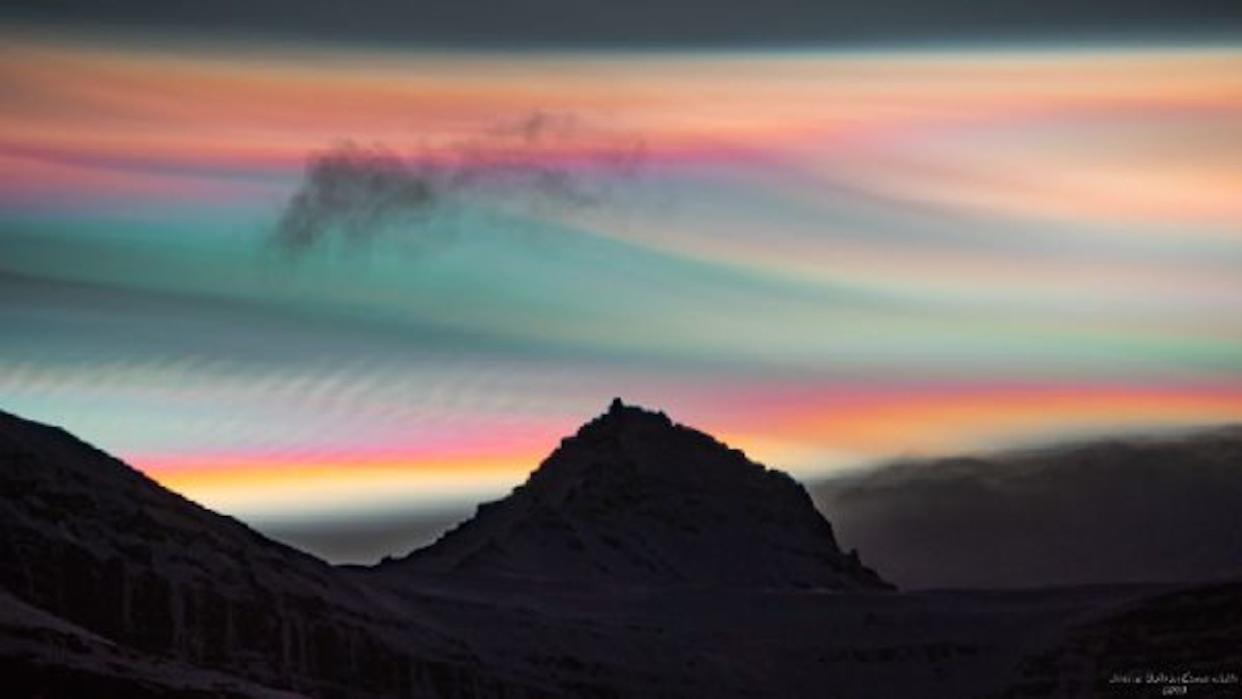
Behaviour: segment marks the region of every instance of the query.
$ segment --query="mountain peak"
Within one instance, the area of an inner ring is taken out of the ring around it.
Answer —
[[[605,412],[583,424],[577,431],[575,437],[585,437],[591,435],[614,435],[633,430],[657,430],[677,427],[665,413],[646,409],[638,405],[624,403],[621,398],[614,398]]]
[[[883,588],[889,586],[859,562],[856,554],[839,551],[830,525],[814,507],[804,488],[784,472],[769,469],[704,433],[674,422],[667,415],[626,404],[616,397],[605,411],[563,442],[508,498],[480,506],[478,513],[432,545],[388,566],[398,570],[602,582],[780,587]]]
[[[593,425],[621,423],[634,420],[648,421],[665,425],[672,425],[671,421],[666,414],[661,411],[652,411],[635,404],[627,404],[619,397],[614,397],[610,403],[606,412],[583,425],[583,430]]]

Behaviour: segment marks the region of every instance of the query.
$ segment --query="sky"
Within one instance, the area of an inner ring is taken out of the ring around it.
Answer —
[[[0,409],[64,427],[199,502],[265,529],[285,531],[439,512],[506,493],[568,434],[619,395],[715,435],[807,481],[899,457],[967,452],[1105,433],[1169,430],[1242,421],[1242,51],[1236,10],[1220,5],[1076,4],[1032,22],[949,3],[932,26],[898,4],[829,5],[806,16],[722,9],[692,23],[696,3],[634,7],[610,23],[590,21],[547,1],[524,19],[445,10],[422,24],[383,3],[347,22],[322,2],[286,22],[273,5],[225,3],[208,18],[192,6],[49,3],[6,9],[0,54]]]

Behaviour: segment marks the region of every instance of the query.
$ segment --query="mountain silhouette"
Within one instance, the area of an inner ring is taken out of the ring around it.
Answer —
[[[616,398],[607,411],[566,440],[507,498],[480,506],[476,516],[405,559],[385,564],[386,569],[543,579],[667,585],[744,586],[844,589],[888,589],[892,587],[860,562],[857,552],[844,553],[838,548],[829,522],[816,510],[804,488],[784,472],[768,469],[703,433],[675,423],[663,414],[628,405]]]
[[[6,697],[321,697],[335,699],[600,697],[736,698],[762,696],[1057,696],[1085,686],[1108,692],[1108,672],[1154,664],[1165,656],[1197,674],[1236,668],[1242,654],[1238,583],[1102,586],[1057,589],[893,592],[884,580],[836,545],[832,530],[796,481],[666,417],[618,402],[567,439],[514,491],[424,550],[374,566],[331,566],[195,504],[62,430],[0,413],[0,672]]]

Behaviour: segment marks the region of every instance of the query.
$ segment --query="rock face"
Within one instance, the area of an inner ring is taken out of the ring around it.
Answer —
[[[585,425],[542,463],[526,482],[505,499],[479,507],[478,514],[430,546],[382,566],[391,572],[408,571],[560,581],[720,587],[887,589],[892,587],[860,562],[856,552],[844,553],[837,547],[829,522],[816,510],[803,487],[783,472],[765,468],[703,433],[671,422],[665,415],[622,404],[618,398],[606,413]]]

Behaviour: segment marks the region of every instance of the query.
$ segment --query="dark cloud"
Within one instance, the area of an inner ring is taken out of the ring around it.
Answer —
[[[1025,587],[1055,584],[1208,580],[1242,572],[1242,426],[1179,438],[1114,441],[983,458],[962,458],[889,465],[860,476],[825,482],[810,488],[818,504],[833,523],[842,545],[859,548],[874,567],[902,587]]]
[[[829,1],[775,0],[759,3],[748,0],[528,0],[508,2],[493,0],[374,0],[361,5],[330,0],[219,0],[210,3],[157,0],[19,0],[5,4],[0,16],[61,24],[170,29],[227,34],[427,45],[696,45],[889,42],[967,39],[1062,39],[1080,36],[1176,35],[1187,32],[1237,32],[1242,25],[1242,6],[1234,0],[1095,0],[1087,3],[1080,0],[938,0],[930,3],[907,0]]]
[[[311,157],[301,184],[286,206],[275,229],[275,241],[290,251],[303,250],[337,234],[354,244],[394,229],[427,237],[444,232],[435,226],[464,203],[546,216],[610,201],[617,182],[631,179],[639,169],[643,148],[640,139],[603,132],[585,125],[572,115],[537,112],[518,120],[495,126],[476,137],[405,160],[381,145],[366,147],[347,142]]]
[[[425,172],[409,167],[394,155],[380,148],[364,149],[352,144],[345,144],[331,151],[315,155],[309,163],[301,186],[288,203],[277,227],[277,241],[291,249],[301,249],[316,243],[332,230],[338,230],[349,239],[357,240],[375,233],[381,225],[396,216],[420,212],[431,207],[440,195],[434,172]]]

